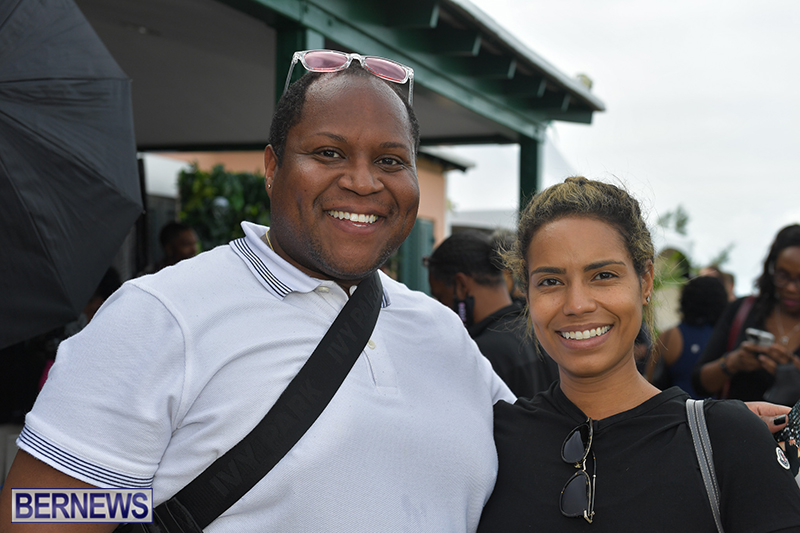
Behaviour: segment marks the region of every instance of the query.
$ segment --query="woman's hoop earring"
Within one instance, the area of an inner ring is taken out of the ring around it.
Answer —
[[[648,295],[646,298],[646,303],[648,303],[649,304],[651,300],[651,297]]]

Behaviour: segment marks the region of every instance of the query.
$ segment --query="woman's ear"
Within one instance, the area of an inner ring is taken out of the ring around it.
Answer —
[[[654,266],[652,261],[648,260],[645,267],[645,271],[642,277],[642,299],[644,305],[648,304],[651,300],[653,292],[654,282]]]

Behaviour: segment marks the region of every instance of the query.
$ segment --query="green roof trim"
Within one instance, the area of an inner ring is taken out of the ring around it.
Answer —
[[[415,83],[444,96],[467,109],[517,133],[520,138],[542,139],[549,121],[558,120],[590,123],[594,112],[605,110],[604,105],[580,81],[568,77],[522,44],[467,0],[416,0],[409,2],[401,9],[386,3],[365,0],[219,0],[224,3],[267,21],[276,14],[286,22],[299,24],[350,50],[361,53],[385,56],[411,66],[415,71]]]

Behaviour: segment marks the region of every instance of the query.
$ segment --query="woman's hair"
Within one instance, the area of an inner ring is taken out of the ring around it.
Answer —
[[[683,322],[694,326],[715,325],[728,303],[728,294],[720,278],[709,276],[700,276],[691,279],[683,287],[680,300],[680,310]]]
[[[454,284],[455,275],[460,272],[470,276],[479,284],[493,286],[503,282],[502,269],[502,263],[496,255],[496,249],[491,236],[476,230],[463,230],[455,233],[442,242],[430,256],[427,261],[430,274],[450,287]]]
[[[277,103],[270,128],[269,143],[272,147],[279,166],[282,162],[289,130],[301,120],[308,90],[311,85],[322,77],[341,76],[352,76],[377,79],[382,81],[394,91],[402,101],[407,112],[408,123],[412,138],[415,154],[419,147],[420,137],[419,124],[413,109],[408,102],[407,96],[403,95],[398,84],[382,80],[366,70],[357,62],[353,62],[350,67],[334,73],[307,72],[301,78],[290,85]]]
[[[626,191],[616,186],[582,177],[569,177],[563,183],[552,186],[534,196],[520,216],[516,241],[512,249],[504,256],[508,266],[527,291],[529,280],[527,258],[528,249],[536,232],[546,224],[568,216],[588,217],[607,223],[616,228],[632,260],[635,270],[640,277],[644,276],[654,257],[654,249],[649,231],[643,218],[639,203]],[[646,327],[651,330],[654,318],[652,306],[644,306],[643,314]]]
[[[754,312],[757,319],[763,320],[771,311],[777,302],[776,289],[774,282],[774,268],[778,257],[783,250],[789,247],[796,246],[800,247],[800,225],[796,224],[792,224],[781,229],[776,236],[772,244],[769,252],[764,262],[763,271],[756,283],[759,292],[757,300],[754,306]]]

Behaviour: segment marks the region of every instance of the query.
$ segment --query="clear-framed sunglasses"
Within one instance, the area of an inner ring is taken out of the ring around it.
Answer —
[[[409,83],[408,102],[413,104],[413,82],[414,74],[413,69],[392,60],[376,56],[364,56],[354,53],[347,53],[339,51],[321,49],[317,50],[296,51],[293,56],[284,88],[284,94],[289,85],[295,64],[299,61],[305,69],[311,72],[335,72],[343,70],[349,67],[353,59],[358,60],[362,67],[379,78],[398,84]]]

